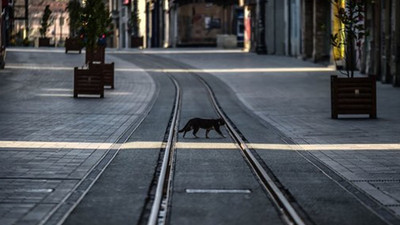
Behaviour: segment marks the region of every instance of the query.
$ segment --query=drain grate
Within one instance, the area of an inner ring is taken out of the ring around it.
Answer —
[[[349,180],[352,182],[356,183],[361,182],[378,183],[400,183],[400,180],[398,179],[362,179],[360,180]]]
[[[400,203],[398,204],[385,204],[386,207],[400,207]]]

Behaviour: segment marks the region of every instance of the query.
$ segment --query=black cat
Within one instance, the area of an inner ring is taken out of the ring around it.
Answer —
[[[222,119],[206,119],[198,118],[194,118],[189,120],[185,126],[180,130],[179,129],[179,133],[184,132],[183,137],[185,137],[186,132],[187,132],[193,129],[193,135],[197,138],[196,134],[200,128],[205,129],[206,129],[206,138],[208,138],[208,134],[210,130],[214,130],[213,129],[223,137],[225,138],[220,129],[220,126],[225,125],[225,121]]]

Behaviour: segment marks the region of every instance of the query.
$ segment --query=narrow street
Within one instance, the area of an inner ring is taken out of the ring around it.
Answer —
[[[377,83],[378,119],[348,116],[333,121],[330,114],[330,75],[338,73],[331,68],[289,57],[246,53],[239,50],[200,49],[107,50],[105,62],[115,62],[115,89],[105,89],[104,98],[88,96],[73,98],[73,67],[83,67],[84,54],[65,54],[63,49],[40,49],[8,48],[6,66],[0,75],[0,225],[22,224],[147,224],[151,220],[159,193],[162,201],[155,217],[159,224],[347,224],[377,225],[382,224],[400,224],[400,89]],[[184,139],[177,130],[183,128],[188,120],[195,117],[211,119],[224,118],[226,125],[220,126],[225,139],[212,129],[205,139],[205,129],[200,129],[196,139],[190,130]],[[164,184],[159,186],[162,170],[165,163],[167,173]]]

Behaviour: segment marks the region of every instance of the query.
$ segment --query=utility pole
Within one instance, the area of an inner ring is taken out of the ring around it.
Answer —
[[[267,54],[267,48],[265,44],[265,1],[267,0],[257,0],[256,3],[256,10],[257,30],[256,49],[256,53],[259,54]]]

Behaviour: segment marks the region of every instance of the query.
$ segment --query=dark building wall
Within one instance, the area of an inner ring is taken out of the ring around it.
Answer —
[[[275,33],[276,31],[275,38],[275,54],[280,55],[284,55],[285,53],[285,39],[286,41],[285,34],[285,27],[284,8],[284,4],[285,2],[281,0],[275,0],[275,12],[276,10],[275,17],[275,22],[276,26]]]
[[[381,11],[382,31],[381,40],[382,38],[381,47],[382,58],[381,63],[381,80],[383,83],[387,83],[391,82],[390,69],[390,57],[391,41],[390,37],[391,33],[391,0],[382,0],[381,2],[381,6],[382,10]]]
[[[393,0],[392,3],[392,32],[391,39],[392,37],[391,60],[391,68],[392,82],[394,86],[400,86],[400,1],[396,0],[396,1]]]
[[[379,2],[375,2],[368,5],[366,11],[366,16],[365,25],[369,30],[370,35],[365,38],[363,52],[364,50],[363,58],[363,62],[361,65],[361,71],[365,72],[366,74],[371,75],[377,76],[379,74],[381,62],[380,58],[381,52],[381,33],[382,33],[380,16],[381,18],[381,5]]]
[[[313,26],[314,22],[313,21],[314,16],[313,4],[313,0],[302,0],[302,50],[302,54],[303,58],[310,58],[312,57],[313,49]]]
[[[362,73],[375,76],[384,83],[392,83],[396,86],[400,86],[400,14],[400,2],[396,0],[379,0],[381,1],[368,2],[366,11],[365,24],[367,30],[369,34],[365,39],[361,50],[362,54],[361,61],[359,68]]]
[[[267,49],[267,54],[276,54],[276,30],[278,29],[276,25],[276,10],[275,1],[270,0],[272,1],[269,1],[265,4],[266,8],[266,18],[265,28],[266,34],[265,33]]]
[[[330,27],[331,19],[331,5],[330,1],[326,1],[314,0],[313,9],[313,38],[313,56],[312,54],[313,61],[317,62],[321,61],[325,61],[329,60],[330,56],[330,48],[331,50],[330,41],[330,36],[331,25]]]

